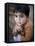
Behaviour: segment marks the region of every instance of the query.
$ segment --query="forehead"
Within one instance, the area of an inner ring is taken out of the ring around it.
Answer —
[[[15,15],[22,15],[22,13],[20,12],[15,12]]]

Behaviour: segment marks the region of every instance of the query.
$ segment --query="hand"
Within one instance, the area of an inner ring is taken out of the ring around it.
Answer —
[[[22,31],[22,27],[18,25],[15,26],[17,31]]]
[[[25,33],[23,32],[20,33],[22,34],[20,35],[25,36]]]

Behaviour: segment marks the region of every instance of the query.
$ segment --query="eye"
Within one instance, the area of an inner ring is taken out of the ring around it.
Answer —
[[[20,17],[24,17],[22,14]]]
[[[17,18],[17,15],[16,16]]]

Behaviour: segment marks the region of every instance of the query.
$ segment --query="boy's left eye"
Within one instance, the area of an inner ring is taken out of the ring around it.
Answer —
[[[22,15],[19,17],[23,17],[23,15]]]
[[[17,17],[17,16],[16,15],[16,17]]]

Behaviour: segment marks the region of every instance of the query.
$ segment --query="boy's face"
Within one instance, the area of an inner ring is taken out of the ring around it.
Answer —
[[[26,23],[27,18],[24,13],[19,12],[15,12],[15,21],[18,26],[22,26],[21,25]]]

